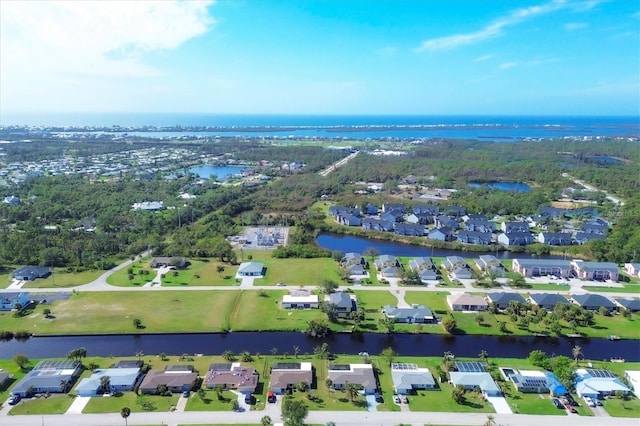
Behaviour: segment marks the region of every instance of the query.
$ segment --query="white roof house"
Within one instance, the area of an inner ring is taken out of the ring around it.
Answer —
[[[501,390],[492,378],[490,374],[486,372],[457,372],[450,372],[450,381],[453,386],[461,385],[468,390],[472,390],[478,387],[485,395],[492,396],[501,396]]]
[[[132,390],[140,374],[140,368],[112,368],[108,369],[95,370],[89,378],[83,378],[76,387],[76,391],[79,396],[92,396],[96,395],[102,390],[101,381],[101,377],[109,377],[109,387],[108,392],[124,391],[128,391]]]
[[[636,396],[640,393],[640,371],[634,370],[636,371],[625,371],[625,377],[630,385]]]
[[[617,390],[626,393],[632,392],[624,383],[613,374],[607,370],[599,369],[576,369],[576,383],[575,387],[579,397],[588,396],[594,398],[599,398],[616,394]]]
[[[296,309],[315,308],[319,308],[319,300],[318,296],[314,294],[302,295],[293,295],[284,295],[282,301],[282,307],[285,309]]]

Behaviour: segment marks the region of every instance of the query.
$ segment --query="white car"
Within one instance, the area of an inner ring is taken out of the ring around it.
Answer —
[[[398,395],[394,395],[393,398],[394,403],[399,404],[400,404],[400,397]]]
[[[595,407],[596,405],[594,401],[589,397],[587,396],[585,396],[583,397],[585,401],[589,407]]]

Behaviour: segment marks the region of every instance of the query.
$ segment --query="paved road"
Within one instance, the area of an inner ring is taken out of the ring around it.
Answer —
[[[616,197],[611,195],[605,191],[588,184],[581,180],[575,178],[567,173],[562,173],[562,176],[571,179],[575,183],[590,191],[598,191],[604,193],[607,199],[611,200],[615,204],[622,206],[625,205],[623,201]]]
[[[336,162],[327,168],[320,172],[318,173],[322,176],[325,177],[358,155],[359,151],[356,151],[348,156]]]
[[[377,412],[313,411],[307,416],[306,423],[323,424],[332,421],[339,426],[370,426],[374,425],[389,426],[400,424],[410,424],[416,426],[423,426],[427,424],[456,425],[469,425],[478,426],[484,424],[487,420],[486,414],[443,413],[423,412]],[[249,423],[260,424],[260,419],[266,414],[262,411],[249,411],[240,413],[228,412],[188,412],[132,413],[128,420],[128,425],[161,425],[176,426],[180,424],[220,424]],[[73,414],[37,416],[0,416],[0,425],[5,426],[117,426],[123,425],[124,421],[118,413],[110,414]],[[505,414],[493,414],[496,424],[528,426],[601,426],[606,425],[601,417],[571,416],[548,416]],[[616,418],[614,425],[619,426],[638,426],[638,419],[626,418]],[[281,419],[271,417],[274,422]]]

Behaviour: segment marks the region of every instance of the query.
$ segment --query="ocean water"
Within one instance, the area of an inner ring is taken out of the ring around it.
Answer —
[[[611,117],[513,116],[445,116],[395,115],[246,115],[196,114],[54,114],[29,115],[1,114],[0,125],[60,126],[129,127],[129,134],[143,126],[167,127],[175,126],[212,127],[205,132],[197,132],[187,129],[179,133],[171,132],[144,132],[145,136],[160,137],[171,137],[176,135],[278,137],[302,137],[330,139],[431,138],[452,138],[506,141],[530,138],[592,137],[605,136],[640,137],[640,118],[631,116],[623,117]],[[254,131],[245,131],[252,126]]]

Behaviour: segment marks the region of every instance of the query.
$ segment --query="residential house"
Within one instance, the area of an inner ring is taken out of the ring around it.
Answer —
[[[420,368],[417,364],[409,363],[391,363],[391,374],[394,387],[394,392],[401,395],[412,394],[419,390],[438,390],[434,377],[427,368]]]
[[[336,390],[342,390],[346,388],[347,384],[354,384],[363,390],[365,395],[374,394],[377,388],[377,383],[372,364],[329,364],[327,376],[331,381],[331,387]]]
[[[468,244],[485,245],[490,245],[492,241],[492,232],[482,232],[476,231],[462,230],[457,233],[457,241]]]
[[[384,221],[391,222],[391,223],[402,222],[404,219],[404,212],[403,212],[399,210],[392,210],[383,213],[380,215],[380,219]]]
[[[394,226],[394,233],[398,235],[417,237],[420,236],[424,236],[425,230],[424,226],[419,224],[403,223],[396,223]]]
[[[559,232],[555,233],[551,232],[540,232],[537,237],[537,241],[542,244],[552,245],[557,246],[566,246],[571,245],[572,241],[570,234]]]
[[[624,272],[630,276],[633,277],[640,277],[640,263],[625,263],[624,268]]]
[[[609,230],[608,224],[604,224],[592,223],[587,222],[581,226],[581,231],[584,233],[599,235],[606,236]]]
[[[371,218],[366,218],[362,220],[362,227],[364,230],[368,230],[388,232],[393,231],[394,227],[394,221],[388,221],[379,219]]]
[[[174,267],[180,269],[185,268],[189,263],[186,258],[182,257],[153,257],[150,263],[150,268],[170,267]]]
[[[491,233],[495,231],[495,223],[491,222],[486,219],[471,219],[465,222],[465,227],[467,231],[481,232],[486,233]]]
[[[501,224],[501,228],[502,232],[507,234],[512,233],[529,233],[529,224],[525,221],[506,221]]]
[[[17,280],[26,281],[34,281],[35,279],[48,277],[51,273],[50,268],[41,266],[35,266],[29,265],[20,268],[13,272],[12,277]]]
[[[282,394],[288,391],[295,389],[298,384],[302,382],[306,383],[310,386],[313,382],[313,368],[311,362],[294,362],[290,363],[277,363],[272,366],[271,371],[271,376],[269,386],[269,390],[277,394]]]
[[[574,237],[576,244],[583,245],[589,242],[589,241],[598,240],[605,240],[606,236],[605,235],[589,233],[581,232],[577,232]]]
[[[447,227],[440,227],[442,228],[433,229],[427,233],[427,238],[429,239],[441,241],[453,241],[455,238],[455,232],[451,228]]]
[[[264,264],[260,262],[242,262],[239,266],[237,273],[238,276],[243,277],[259,277],[264,276],[265,270]]]
[[[392,278],[399,277],[400,273],[400,264],[396,257],[391,255],[382,255],[375,258],[374,263],[379,273],[384,277]]]
[[[566,260],[556,259],[514,259],[512,263],[512,268],[514,272],[516,272],[525,277],[531,277],[546,276],[550,275],[558,277],[566,278],[570,276],[572,272],[571,262]]]
[[[472,279],[473,275],[472,271],[468,268],[456,268],[449,274],[452,279],[458,279],[456,280],[465,279]]]
[[[258,385],[259,377],[258,373],[253,367],[244,367],[239,363],[233,363],[233,364],[212,364],[203,381],[204,386],[210,389],[220,385],[223,389],[231,389],[242,393],[246,395],[253,393]],[[223,368],[226,365],[227,369]]]
[[[422,305],[413,304],[411,308],[404,308],[394,307],[390,305],[385,305],[382,310],[382,311],[387,318],[393,318],[397,323],[436,323],[437,319],[433,314],[430,309]]]
[[[479,296],[457,293],[459,294],[452,294],[447,296],[447,302],[451,309],[455,311],[471,312],[484,311],[488,309],[488,303],[483,297]]]
[[[449,229],[455,230],[459,229],[459,225],[457,221],[454,219],[448,216],[444,215],[440,215],[436,217],[434,222],[435,226],[439,228],[446,227],[451,228]]]
[[[480,255],[475,261],[476,264],[479,270],[486,272],[490,270],[497,270],[502,272],[504,271],[504,267],[500,261],[496,257],[492,255]]]
[[[339,214],[335,216],[336,223],[337,222],[342,225],[349,226],[361,226],[362,224],[360,217],[356,216],[352,214]]]
[[[498,236],[498,242],[506,246],[522,246],[526,245],[533,244],[535,240],[534,236],[528,231],[524,232],[517,232],[503,233]]]
[[[530,300],[532,305],[536,305],[549,311],[553,311],[558,303],[564,304],[568,304],[569,302],[565,297],[559,294],[555,293],[530,293]]]
[[[12,206],[16,206],[20,204],[20,198],[16,196],[11,195],[3,198],[3,203]]]
[[[625,378],[636,395],[640,392],[640,371],[634,370],[627,370],[623,373]]]
[[[319,308],[319,300],[317,294],[312,294],[308,292],[302,291],[292,291],[291,294],[284,295],[282,299],[282,309],[315,309]]]
[[[416,215],[412,213],[405,216],[404,219],[405,222],[411,224],[419,224],[420,222],[420,218]]]
[[[325,303],[333,304],[336,308],[337,316],[340,318],[350,318],[353,312],[357,312],[357,299],[355,294],[351,294],[339,291],[324,296]]]
[[[377,206],[370,203],[367,203],[365,207],[364,208],[364,214],[369,215],[377,215],[379,212],[379,210]]]
[[[78,231],[82,230],[88,232],[94,232],[97,224],[97,220],[95,216],[89,216],[82,219],[75,224],[71,229],[74,231]]]
[[[398,204],[388,203],[384,203],[382,207],[382,211],[385,213],[393,211],[397,211],[401,213],[402,214],[406,213],[406,207],[403,203]]]
[[[363,256],[358,253],[351,252],[344,255],[340,262],[341,266],[348,271],[350,275],[365,275],[366,273],[365,268],[367,267],[367,263]]]
[[[30,300],[30,294],[26,292],[7,292],[5,293],[0,293],[0,311],[9,311],[15,308],[18,304],[24,308],[29,304]]]
[[[550,206],[540,207],[540,215],[544,217],[547,217],[553,219],[559,219],[564,217],[567,210]]]
[[[462,257],[458,256],[447,256],[445,260],[441,264],[448,272],[452,272],[459,268],[468,268],[466,261]]]
[[[587,396],[596,399],[602,399],[605,397],[614,395],[618,392],[625,394],[632,392],[624,383],[608,370],[600,369],[582,368],[575,371],[576,375],[575,384],[576,393],[581,397]]]
[[[424,215],[434,217],[438,215],[439,213],[439,206],[435,205],[421,204],[417,204],[412,207],[412,209],[413,213],[417,215]]]
[[[499,386],[494,381],[489,373],[485,372],[465,372],[455,371],[449,373],[450,378],[450,382],[454,387],[461,386],[466,390],[472,391],[479,387],[484,396],[502,396]]]
[[[617,298],[615,299],[614,300],[615,304],[619,306],[621,308],[629,310],[631,312],[636,312],[640,311],[640,299],[622,298]]]
[[[164,209],[164,206],[163,201],[154,201],[148,202],[143,202],[135,203],[132,205],[132,209],[138,211],[138,210],[145,211],[159,211]]]
[[[538,371],[527,371],[523,370],[519,371],[515,370],[514,374],[509,375],[509,380],[511,380],[518,391],[524,393],[537,393],[539,394],[548,393],[552,396],[556,397],[563,396],[568,393],[566,387],[562,385],[557,377],[552,372]]]
[[[4,371],[3,371],[1,372],[0,373],[0,390],[4,391],[10,385],[12,381],[11,382],[12,375]]]
[[[461,217],[465,215],[467,213],[465,208],[461,206],[451,205],[450,206],[446,206],[444,209],[444,213],[449,216],[454,217]]]
[[[22,397],[31,396],[37,393],[63,393],[70,389],[83,370],[80,361],[64,360],[45,360],[40,362],[31,370],[15,385],[11,391],[11,395],[18,395]]]
[[[587,310],[598,311],[601,307],[605,307],[609,311],[613,311],[617,309],[617,305],[609,299],[601,295],[597,294],[575,294],[571,296],[571,301],[576,304]]]
[[[486,221],[489,219],[483,214],[471,214],[467,213],[461,217],[462,221],[466,224],[470,221]]]
[[[186,391],[191,391],[195,386],[198,380],[198,374],[193,370],[193,366],[174,366],[179,368],[170,368],[173,366],[168,366],[164,370],[156,369],[149,370],[140,384],[139,389],[142,394],[157,394],[159,386],[163,385],[167,387],[170,392],[175,393],[180,393]]]
[[[75,388],[76,393],[80,396],[89,397],[104,393],[112,394],[118,392],[132,391],[136,385],[141,374],[140,368],[108,368],[106,369],[96,369],[89,378],[83,378]],[[109,381],[109,386],[107,390],[102,387],[102,377],[108,377]]]
[[[614,281],[618,281],[618,267],[616,263],[610,262],[588,262],[580,260],[575,260],[571,263],[573,268],[573,272],[578,278],[587,280],[600,281],[605,281],[609,280]]]
[[[520,293],[496,292],[492,292],[487,294],[487,298],[489,302],[494,304],[497,308],[503,310],[509,307],[511,302],[517,302],[523,304],[527,303],[525,299]]]
[[[425,283],[428,281],[433,281],[438,279],[437,275],[437,271],[434,265],[430,258],[424,257],[415,257],[409,261],[408,264],[409,269],[415,272],[420,276],[421,282]]]

